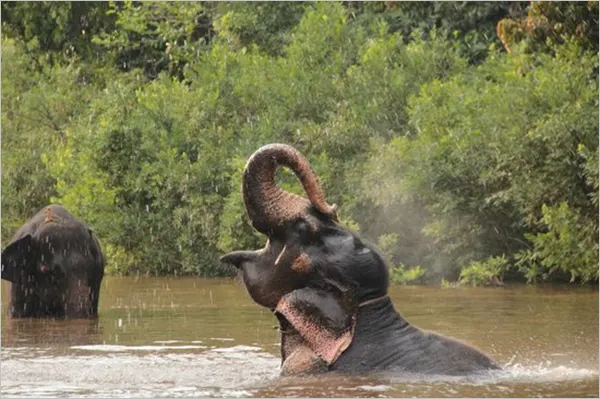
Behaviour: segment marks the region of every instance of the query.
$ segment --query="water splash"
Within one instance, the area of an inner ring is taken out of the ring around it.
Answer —
[[[262,381],[267,381],[277,378],[279,367],[279,359],[273,355],[257,352],[241,346],[233,352],[217,352],[210,350],[194,353],[181,353],[167,350],[185,346],[142,346],[90,345],[70,348],[91,350],[89,355],[39,356],[32,358],[2,356],[2,397],[101,397],[114,398],[137,397],[237,397],[252,396],[247,388]],[[146,353],[147,348],[161,351]],[[38,378],[44,374],[43,382]]]
[[[177,350],[204,349],[208,348],[206,346],[198,345],[144,345],[140,346],[112,345],[83,345],[79,346],[72,346],[71,349],[86,350],[91,351],[114,352],[141,351],[154,351]]]
[[[586,368],[559,366],[555,366],[548,362],[544,362],[537,365],[522,365],[518,363],[507,367],[499,373],[498,380],[510,380],[524,382],[547,382],[586,379],[598,377],[598,369],[595,370]]]

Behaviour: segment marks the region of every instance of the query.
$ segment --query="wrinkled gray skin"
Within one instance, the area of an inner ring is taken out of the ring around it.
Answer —
[[[2,252],[1,267],[1,278],[12,282],[9,310],[9,315],[15,318],[26,317],[68,317],[75,318],[96,317],[97,313],[100,287],[104,272],[105,260],[99,243],[93,232],[84,224],[59,205],[50,205],[41,210],[17,231],[7,246]]]
[[[247,212],[254,228],[268,237],[266,248],[256,251],[235,251],[222,257],[222,261],[238,267],[251,298],[259,304],[272,310],[279,321],[281,333],[282,374],[287,375],[333,371],[353,372],[386,371],[447,375],[465,375],[499,368],[496,362],[478,350],[462,342],[414,327],[399,314],[388,297],[388,267],[377,249],[337,223],[336,206],[327,204],[316,176],[303,156],[292,147],[281,144],[272,144],[261,148],[248,160],[243,177],[243,196]],[[281,165],[293,170],[303,185],[309,199],[286,192],[275,184],[275,171]]]

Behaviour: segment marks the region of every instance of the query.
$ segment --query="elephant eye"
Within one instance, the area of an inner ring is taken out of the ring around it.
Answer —
[[[308,227],[306,222],[302,220],[301,220],[297,222],[296,227],[297,230],[299,234],[306,234],[308,231]]]
[[[312,233],[310,228],[308,224],[303,220],[299,220],[295,225],[295,231],[301,241],[306,242],[311,240],[312,238]]]

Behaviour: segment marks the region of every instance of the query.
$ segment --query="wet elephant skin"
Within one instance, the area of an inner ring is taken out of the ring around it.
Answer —
[[[2,252],[2,278],[11,282],[11,291],[9,313],[10,317],[69,317],[76,318],[97,316],[100,287],[104,273],[105,261],[98,239],[89,228],[60,205],[49,205],[41,210],[19,229]]]
[[[336,371],[351,372],[384,371],[448,375],[463,375],[499,368],[497,363],[474,347],[451,338],[414,327],[397,312],[387,295],[389,282],[388,266],[377,248],[337,222],[337,205],[328,205],[316,175],[304,157],[294,148],[284,144],[271,144],[261,148],[251,156],[244,171],[242,191],[247,212],[254,228],[268,238],[265,248],[255,251],[234,251],[222,257],[222,261],[238,268],[250,297],[257,303],[272,310],[280,323],[281,339],[282,375],[288,375]],[[275,184],[274,175],[279,165],[291,168],[303,185],[308,199],[284,191]]]

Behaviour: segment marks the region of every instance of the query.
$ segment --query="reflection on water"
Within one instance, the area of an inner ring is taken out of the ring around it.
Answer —
[[[3,350],[8,350],[21,345],[34,346],[46,346],[58,343],[62,346],[67,347],[71,345],[88,344],[95,342],[101,342],[101,327],[97,319],[93,320],[84,319],[74,320],[62,320],[50,319],[46,320],[34,319],[12,319],[2,317],[2,334],[1,341]]]
[[[508,366],[502,371],[469,378],[443,378],[416,376],[349,376],[330,374],[323,376],[279,378],[279,346],[275,317],[251,301],[240,284],[230,280],[206,280],[194,278],[125,278],[107,277],[103,283],[98,320],[22,320],[5,318],[9,284],[2,282],[1,397],[200,397],[205,396],[248,397],[415,397],[598,397],[598,294],[596,289],[574,288],[507,287],[502,289],[440,289],[436,287],[393,287],[391,296],[398,310],[415,325],[447,334],[474,344]]]

